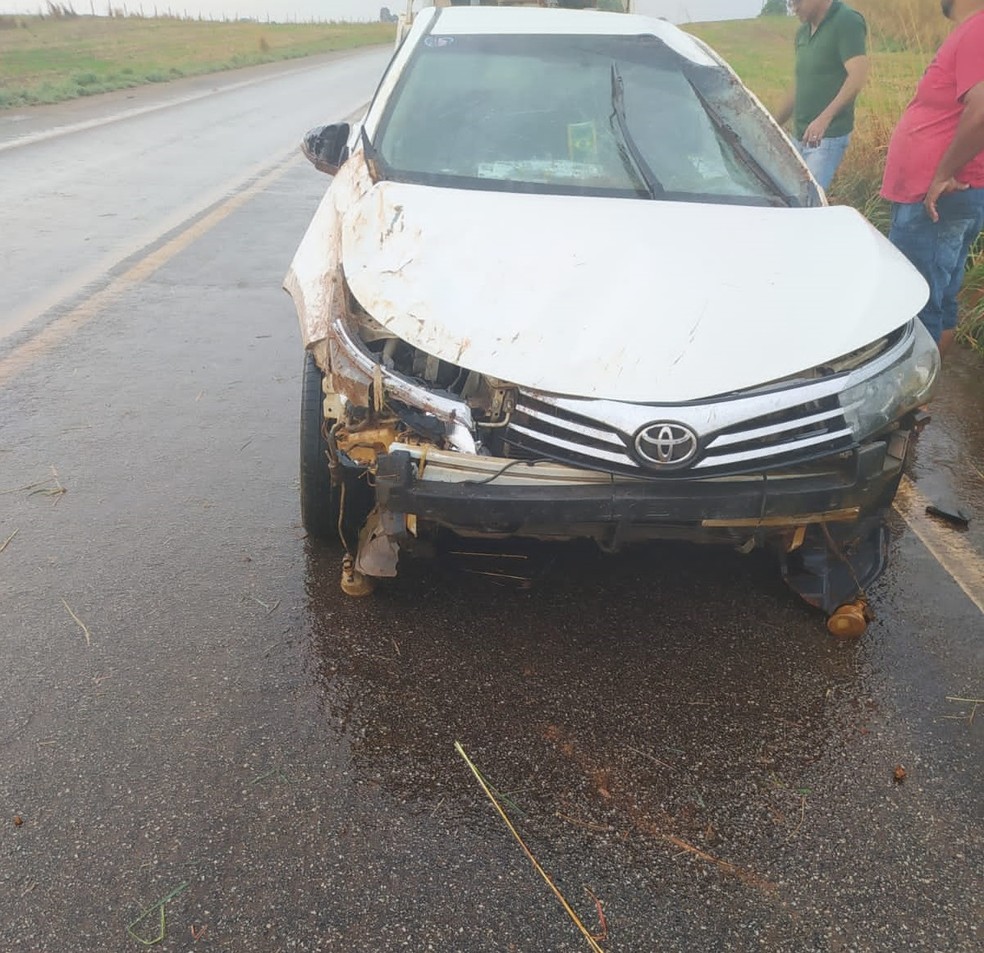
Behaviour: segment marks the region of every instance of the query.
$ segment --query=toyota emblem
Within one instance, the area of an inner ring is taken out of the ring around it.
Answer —
[[[682,465],[694,457],[698,448],[697,436],[691,429],[680,424],[667,422],[658,422],[647,426],[638,433],[635,442],[637,452],[644,462],[650,465],[660,467],[669,467]]]

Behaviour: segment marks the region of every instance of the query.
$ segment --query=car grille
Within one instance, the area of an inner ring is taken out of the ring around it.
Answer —
[[[640,465],[630,453],[626,439],[614,428],[600,421],[576,414],[520,391],[506,431],[506,439],[513,449],[524,451],[521,456],[545,457],[578,466],[640,476],[645,475]]]
[[[767,471],[782,468],[848,451],[853,447],[853,433],[845,421],[836,396],[826,396],[744,419],[710,433],[700,422],[702,408],[621,405],[631,410],[631,430],[571,408],[581,405],[587,408],[612,406],[606,402],[578,401],[520,392],[505,435],[509,455],[526,458],[543,457],[581,467],[643,478],[686,479]],[[678,421],[691,427],[698,435],[699,449],[693,461],[682,468],[666,469],[641,464],[634,451],[634,437],[639,428],[658,420]]]

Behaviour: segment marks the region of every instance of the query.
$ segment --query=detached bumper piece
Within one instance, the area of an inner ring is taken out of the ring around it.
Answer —
[[[782,556],[781,569],[785,582],[807,602],[832,616],[844,607],[857,604],[859,612],[867,616],[862,606],[867,588],[881,575],[887,565],[889,537],[886,512],[876,514],[849,524],[834,524],[809,527],[803,544],[793,552]],[[846,627],[852,613],[845,611],[843,619]],[[865,619],[859,624],[863,633]]]

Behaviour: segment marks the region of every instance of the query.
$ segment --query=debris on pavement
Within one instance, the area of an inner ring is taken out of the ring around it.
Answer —
[[[972,517],[970,512],[951,496],[944,496],[937,499],[926,506],[926,513],[945,520],[960,527],[967,527]]]
[[[946,696],[946,701],[959,704],[968,704],[971,706],[969,714],[965,715],[963,714],[955,716],[943,716],[948,718],[960,720],[966,719],[968,724],[972,725],[979,706],[984,705],[984,698],[975,698],[955,696]]]
[[[585,926],[550,877],[539,863],[514,826],[490,788],[489,784],[468,756],[459,742],[455,742],[455,749],[469,767],[484,792],[512,834],[535,869],[558,899],[565,911],[587,941],[593,953],[605,953],[595,937]]]
[[[900,764],[895,767],[893,774],[893,779],[894,783],[899,784],[903,783],[907,776],[907,771],[903,765]]]
[[[188,888],[189,884],[187,881],[180,884],[161,899],[146,909],[133,921],[127,925],[127,932],[131,938],[145,946],[155,945],[162,942],[166,935],[166,904]],[[157,934],[149,938],[142,937],[135,932],[135,928],[144,921],[159,910],[159,929]]]
[[[63,604],[66,609],[75,622],[81,627],[86,640],[86,644],[91,647],[91,640],[90,633],[88,629],[63,598],[62,600]]]
[[[2,495],[24,492],[29,496],[39,495],[53,496],[55,505],[68,490],[61,484],[55,467],[51,465],[52,476],[48,479],[18,487],[0,491]]]
[[[587,885],[585,885],[585,890],[589,896],[595,903],[599,924],[599,930],[592,936],[598,943],[607,941],[608,931],[607,921],[603,910],[603,906],[601,901]]]
[[[275,611],[281,603],[281,599],[278,598],[276,601],[270,604],[264,602],[254,596],[249,597],[264,609],[268,615]]]
[[[13,531],[4,541],[0,546],[0,554],[6,549],[9,544],[16,536],[19,532],[19,528]]]
[[[251,787],[271,777],[276,776],[277,781],[281,783],[291,784],[295,783],[285,774],[281,768],[276,767],[265,772],[253,779],[250,783]]]

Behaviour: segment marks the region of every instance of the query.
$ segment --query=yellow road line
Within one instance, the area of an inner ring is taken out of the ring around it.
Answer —
[[[984,614],[984,559],[968,542],[962,534],[944,528],[926,514],[927,500],[908,477],[903,477],[895,502],[894,507],[913,532],[931,554],[951,576],[980,611]]]
[[[22,371],[38,357],[65,340],[66,336],[82,327],[123,294],[145,280],[255,196],[283,176],[290,167],[300,162],[300,155],[293,153],[244,189],[213,209],[173,238],[138,261],[103,288],[63,315],[55,319],[35,335],[0,360],[0,383],[6,382]]]

